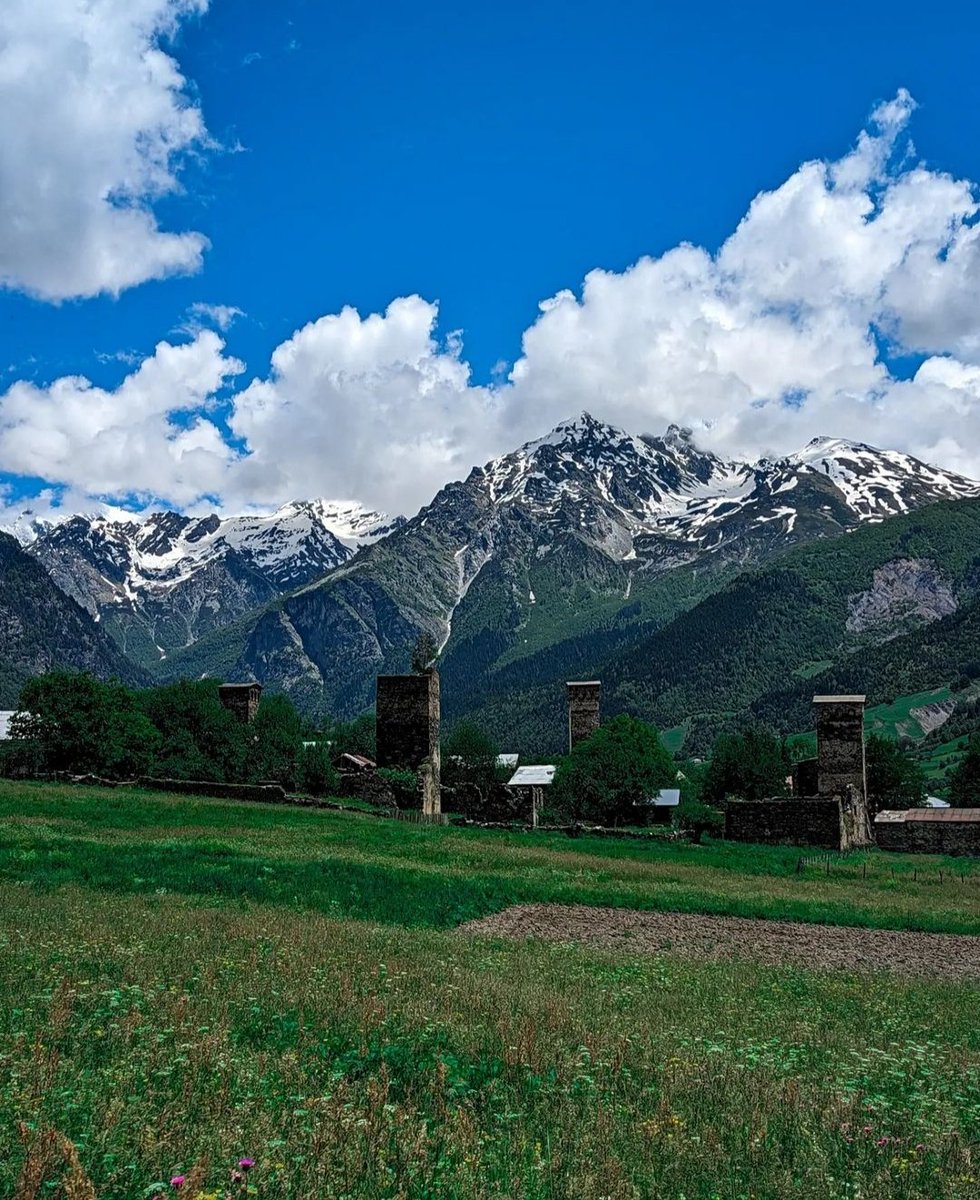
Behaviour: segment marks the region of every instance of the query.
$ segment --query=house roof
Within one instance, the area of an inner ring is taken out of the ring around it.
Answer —
[[[519,768],[509,781],[509,786],[549,786],[553,781],[556,769],[554,765],[530,765]]]
[[[980,823],[980,808],[915,808],[906,810],[888,810],[878,813],[874,823]]]
[[[815,695],[813,698],[813,704],[852,703],[866,703],[866,695]]]
[[[347,761],[352,763],[358,767],[364,769],[370,769],[376,766],[375,762],[366,756],[350,752],[344,752],[338,757],[338,761]]]

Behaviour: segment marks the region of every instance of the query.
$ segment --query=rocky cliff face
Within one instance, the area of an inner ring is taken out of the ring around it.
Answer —
[[[930,623],[952,614],[958,608],[953,586],[930,561],[904,559],[888,563],[874,571],[873,587],[849,598],[849,611],[845,629],[851,633],[874,633],[879,640],[885,637],[896,636],[908,628]]]
[[[89,671],[103,679],[115,675],[130,683],[147,682],[143,673],[131,663],[86,611],[56,587],[43,567],[31,557],[8,535],[0,533],[0,707],[14,707],[22,684],[30,676],[59,668]]]
[[[15,526],[30,551],[48,570],[56,583],[108,629],[131,658],[149,665],[223,627],[249,611],[315,579],[352,557],[358,547],[384,535],[392,526],[386,517],[355,504],[317,501],[289,503],[273,514],[222,519],[213,514],[199,519],[173,512],[154,513],[142,521],[80,516],[55,524],[24,520]]]

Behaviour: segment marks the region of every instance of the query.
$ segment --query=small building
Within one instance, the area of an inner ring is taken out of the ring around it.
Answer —
[[[662,789],[656,794],[636,803],[636,807],[645,807],[649,809],[651,823],[658,824],[669,824],[680,801],[680,789],[673,788],[669,789]]]
[[[544,802],[545,791],[553,782],[556,770],[554,765],[529,765],[518,768],[507,784],[527,799],[530,809],[532,826],[537,826],[540,812]]]
[[[366,756],[344,751],[334,759],[334,766],[340,771],[354,773],[370,771],[376,769],[377,764],[371,759]]]
[[[15,714],[15,710],[0,710],[0,741],[9,740],[11,736],[10,727],[11,721]]]
[[[885,810],[877,814],[874,824],[875,839],[880,849],[898,852],[979,856],[980,852],[980,808],[934,808],[926,807],[906,810]]]

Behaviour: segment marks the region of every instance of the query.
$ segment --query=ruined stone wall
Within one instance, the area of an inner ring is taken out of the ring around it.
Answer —
[[[940,821],[935,822],[914,821],[910,822],[889,822],[875,825],[875,839],[879,849],[907,853],[940,854],[958,856],[980,856],[980,822],[962,822]]]
[[[847,848],[840,801],[835,798],[794,799],[751,801],[732,801],[727,804],[725,815],[725,837],[730,840],[760,844],[780,844],[808,846],[837,850]]]
[[[423,674],[379,676],[377,680],[376,714],[377,726],[377,763],[379,767],[415,771],[419,779],[420,806],[425,813],[440,812],[440,688],[438,672],[432,671]]]
[[[569,748],[592,735],[600,726],[601,683],[594,681],[589,682],[567,682],[569,739]]]
[[[821,796],[846,796],[848,786],[854,787],[863,799],[867,794],[864,739],[864,697],[814,697],[814,705],[817,733],[817,794]]]

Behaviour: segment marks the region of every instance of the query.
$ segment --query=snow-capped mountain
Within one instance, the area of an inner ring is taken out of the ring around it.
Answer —
[[[727,462],[696,447],[689,431],[673,426],[661,437],[631,435],[583,414],[541,438],[473,472],[468,483],[484,488],[492,505],[518,505],[557,535],[571,530],[615,559],[664,558],[670,564],[741,542],[802,538],[896,515],[935,501],[980,495],[980,483],[924,464],[905,454],[838,439],[816,438],[802,450],[785,458],[751,463]]]
[[[55,523],[24,517],[9,528],[50,573],[55,582],[98,620],[105,620],[131,655],[150,662],[292,589],[308,583],[349,559],[358,547],[375,541],[400,523],[352,502],[294,501],[267,515],[191,517],[171,511],[153,513],[143,519],[100,515],[77,515]]]
[[[671,426],[662,436],[633,435],[582,414],[544,436],[471,471],[465,480],[448,483],[415,518],[390,520],[353,503],[296,500],[272,514],[225,518],[160,512],[141,520],[118,514],[74,517],[51,526],[26,514],[17,532],[58,584],[97,618],[131,658],[163,674],[212,674],[260,680],[338,714],[356,714],[372,702],[375,673],[403,669],[411,641],[424,630],[442,647],[447,709],[527,671],[523,656],[536,646],[554,672],[577,670],[606,643],[638,636],[639,626],[668,620],[744,568],[760,564],[806,542],[841,535],[939,501],[980,496],[980,484],[898,453],[840,440],[816,439],[794,455],[751,463],[727,461],[698,447],[688,431]]]
[[[549,665],[530,672],[579,670],[605,639],[629,638],[631,622],[663,621],[746,567],[758,565],[804,542],[841,535],[939,501],[980,496],[980,484],[901,455],[854,443],[819,439],[785,459],[730,463],[698,448],[688,432],[672,427],[662,436],[634,436],[582,414],[547,435],[473,470],[465,480],[449,484],[416,516],[318,581],[292,594],[244,626],[239,658],[224,660],[237,676],[251,676],[351,715],[372,703],[374,674],[404,668],[408,645],[423,630],[441,645],[447,712],[466,711],[466,696],[484,695],[503,679],[526,681],[525,647],[536,646]]]

